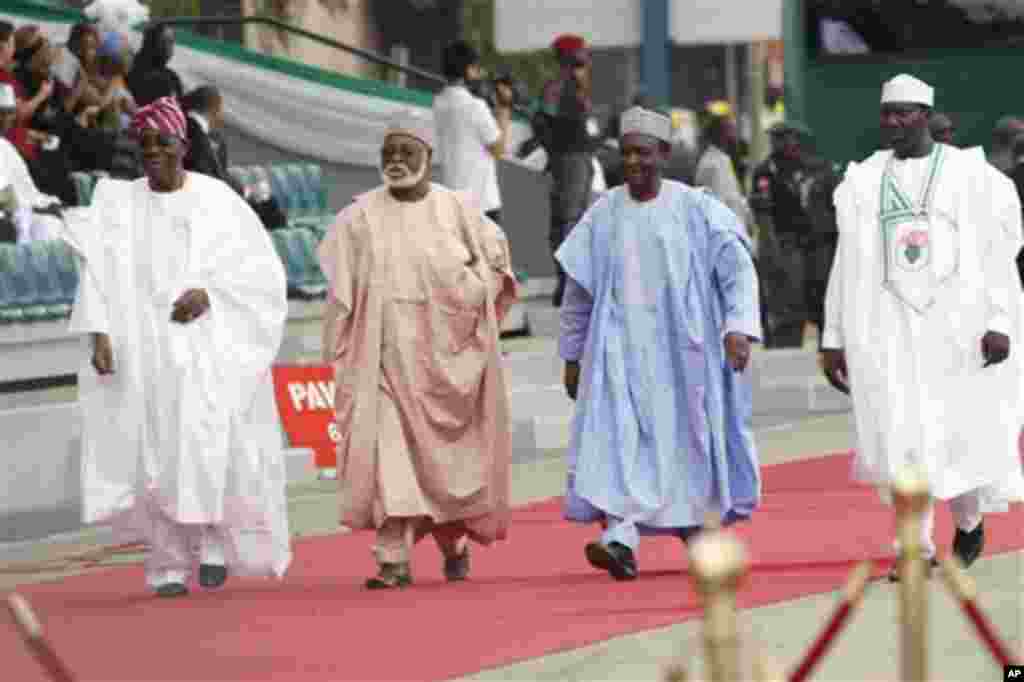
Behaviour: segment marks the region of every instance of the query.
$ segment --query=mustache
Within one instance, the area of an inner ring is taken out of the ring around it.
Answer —
[[[412,173],[411,168],[407,165],[403,163],[397,162],[392,162],[394,163],[385,164],[382,169],[386,172],[393,170],[401,170],[407,173]]]

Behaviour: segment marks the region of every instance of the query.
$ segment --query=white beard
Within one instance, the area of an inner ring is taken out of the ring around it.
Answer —
[[[381,177],[386,186],[390,188],[405,189],[415,186],[421,182],[425,176],[427,171],[427,164],[425,161],[416,173],[409,174],[401,178],[397,179],[389,177],[385,171],[383,165],[379,167]]]

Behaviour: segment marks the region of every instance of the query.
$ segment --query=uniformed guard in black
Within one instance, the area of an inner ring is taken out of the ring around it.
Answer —
[[[812,135],[808,129],[796,122],[776,125],[771,131],[772,154],[754,170],[750,204],[759,225],[758,254],[765,346],[769,348],[802,347],[805,322],[812,321],[818,328],[820,337],[824,315],[824,299],[837,237],[835,211],[832,194],[840,179],[840,168],[811,154]]]

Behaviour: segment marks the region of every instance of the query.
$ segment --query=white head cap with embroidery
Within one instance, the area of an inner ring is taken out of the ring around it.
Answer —
[[[669,116],[637,106],[633,106],[622,114],[620,124],[620,136],[631,134],[637,134],[649,136],[671,144],[672,140],[672,120]]]
[[[883,85],[881,103],[903,103],[920,104],[930,107],[934,107],[934,89],[926,83],[908,74],[901,74],[892,78]]]
[[[386,130],[385,137],[396,134],[405,135],[417,139],[433,150],[435,143],[435,131],[433,121],[430,115],[411,109],[403,109],[393,116]]]

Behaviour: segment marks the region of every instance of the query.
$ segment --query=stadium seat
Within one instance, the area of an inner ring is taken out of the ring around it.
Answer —
[[[313,195],[314,207],[314,215],[321,216],[332,216],[328,199],[327,190],[323,180],[323,172],[322,168],[319,164],[311,163],[300,164],[300,167],[305,176],[309,187]]]
[[[0,243],[0,324],[6,324],[24,321],[25,317],[18,299],[19,282],[17,280],[18,265],[17,260],[17,248],[14,244]]]
[[[304,296],[314,298],[323,296],[326,291],[327,281],[320,267],[316,249],[318,241],[317,237],[311,229],[305,228],[296,228],[294,238],[297,242],[297,247],[301,254],[304,267],[303,281],[299,289]]]
[[[15,257],[24,264],[26,275],[31,280],[29,300],[21,302],[28,322],[60,318],[70,313],[70,305],[65,300],[65,296],[57,269],[57,262],[53,255],[53,241],[36,241],[19,245]]]
[[[282,172],[288,179],[288,186],[293,193],[294,203],[293,215],[295,219],[305,221],[311,218],[317,217],[315,191],[307,177],[301,164],[286,164],[276,167],[271,172]]]
[[[300,202],[298,196],[298,189],[294,187],[292,179],[282,166],[260,167],[269,179],[274,197],[276,198],[280,207],[290,222],[300,215]]]
[[[300,288],[304,283],[304,269],[302,260],[301,246],[294,237],[294,228],[286,228],[270,232],[276,250],[284,265],[287,279],[289,297],[302,297]]]
[[[75,188],[76,202],[78,206],[89,206],[91,201],[97,179],[97,176],[91,173],[80,171],[75,171],[70,174]]]
[[[33,270],[32,259],[26,248],[28,244],[14,245],[12,252],[5,254],[5,260],[0,266],[0,270],[6,271],[10,288],[11,295],[9,301],[12,308],[17,308],[20,312],[16,320],[27,322],[47,318],[46,306],[38,303],[37,279]]]
[[[61,287],[61,297],[60,302],[70,305],[74,302],[77,291],[79,277],[78,262],[72,250],[65,242],[58,240],[48,242],[52,262]]]

